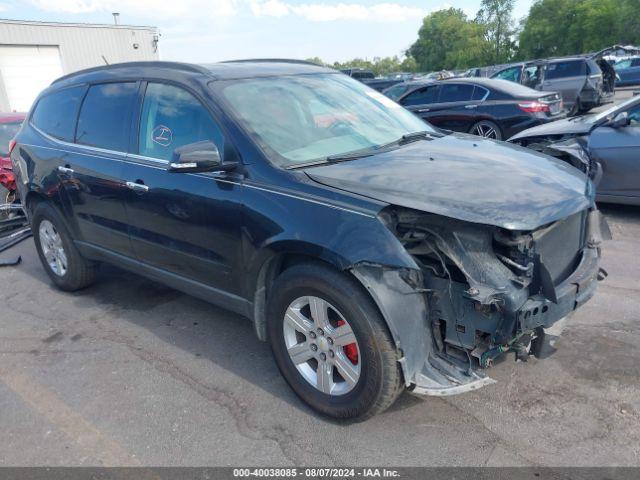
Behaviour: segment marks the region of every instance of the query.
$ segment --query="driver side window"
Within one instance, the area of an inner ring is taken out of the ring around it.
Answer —
[[[171,160],[174,150],[179,147],[200,141],[209,140],[215,144],[221,153],[223,152],[223,136],[221,130],[212,119],[208,112],[195,97],[183,89],[170,85],[150,82],[146,89],[140,122],[138,151],[140,155],[165,160]]]

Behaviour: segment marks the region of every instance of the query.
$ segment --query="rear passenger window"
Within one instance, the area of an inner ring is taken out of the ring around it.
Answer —
[[[223,137],[221,131],[211,118],[208,112],[195,97],[183,89],[170,85],[155,83],[149,83],[147,87],[140,121],[139,140],[139,154],[148,157],[170,160],[175,149],[188,144],[206,140],[212,141],[223,155]]]
[[[440,101],[439,99],[439,103],[450,102],[467,101],[472,99],[474,87],[473,85],[463,84],[446,84],[441,87]]]
[[[438,86],[431,86],[416,90],[408,95],[401,101],[402,105],[410,106],[413,105],[418,105],[429,104],[437,102],[437,98]]]
[[[128,147],[132,106],[135,104],[137,92],[137,84],[133,82],[125,83],[110,83],[94,85],[90,87],[81,108],[76,133],[76,143],[115,151],[126,152]]]
[[[586,74],[586,64],[582,61],[572,61],[568,62],[555,63],[547,65],[545,76],[545,79],[553,79],[587,75]]]
[[[72,142],[74,133],[78,109],[86,88],[83,85],[78,87],[71,87],[51,93],[43,97],[39,100],[31,117],[30,121],[35,127],[51,136],[64,141]]]

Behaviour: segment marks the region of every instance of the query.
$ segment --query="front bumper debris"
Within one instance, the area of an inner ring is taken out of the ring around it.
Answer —
[[[596,291],[597,282],[605,276],[599,266],[601,241],[610,237],[606,223],[596,209],[542,227],[534,232],[515,232],[497,235],[494,229],[435,216],[399,216],[396,227],[401,239],[420,267],[419,271],[394,270],[375,265],[357,265],[351,270],[372,294],[388,324],[395,340],[408,389],[417,394],[442,396],[463,393],[494,383],[483,370],[506,351],[515,352],[516,358],[525,361],[530,354],[542,358],[553,353],[559,334],[571,313],[590,299]]]

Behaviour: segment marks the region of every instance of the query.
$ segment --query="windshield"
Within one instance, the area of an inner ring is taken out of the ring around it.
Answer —
[[[433,128],[385,96],[346,76],[338,74],[320,74],[277,77],[257,78],[224,82],[214,82],[213,86],[221,88],[223,96],[238,120],[268,154],[273,162],[283,167],[291,167],[363,150],[375,148],[401,139],[403,135],[423,131],[434,132]]]
[[[9,143],[12,138],[16,135],[21,126],[21,122],[13,122],[9,123],[0,123],[0,156],[6,157],[8,154]]]

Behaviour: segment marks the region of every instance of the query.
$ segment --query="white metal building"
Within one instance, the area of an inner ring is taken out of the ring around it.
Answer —
[[[62,75],[82,69],[100,65],[130,61],[159,60],[158,45],[159,35],[156,27],[98,24],[78,24],[8,20],[0,20],[0,112],[15,111],[27,111],[39,92],[49,85],[52,81]]]

